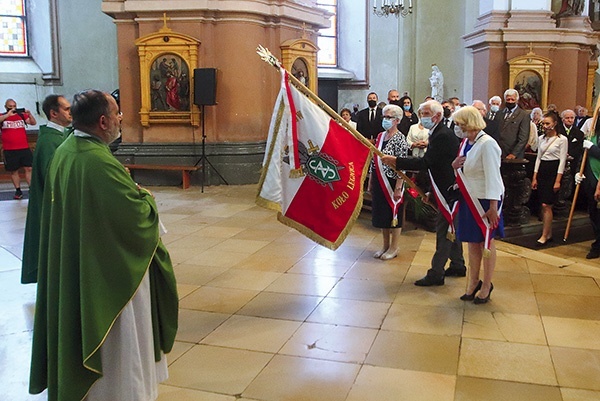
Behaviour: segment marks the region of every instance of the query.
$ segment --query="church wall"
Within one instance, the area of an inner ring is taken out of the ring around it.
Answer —
[[[346,105],[358,103],[360,108],[366,107],[366,95],[372,91],[377,92],[381,101],[386,101],[387,91],[393,88],[401,92],[408,91],[416,106],[431,92],[429,80],[432,64],[437,64],[444,75],[444,97],[458,96],[462,100],[471,101],[471,76],[466,73],[472,71],[472,57],[465,57],[464,44],[462,36],[473,29],[478,13],[478,0],[469,0],[461,2],[442,2],[414,1],[414,12],[405,18],[387,17],[377,17],[368,8],[369,30],[369,64],[368,85],[360,87],[353,87],[346,82],[338,94],[339,109]]]
[[[302,33],[298,29],[266,27],[256,23],[232,20],[226,20],[217,24],[198,21],[192,19],[180,21],[174,18],[168,22],[169,28],[176,32],[187,34],[200,40],[198,66],[190,66],[190,70],[197,68],[217,68],[217,105],[205,106],[205,128],[208,142],[240,142],[266,140],[272,109],[279,87],[279,74],[274,68],[261,61],[255,50],[258,43],[268,47],[280,58],[279,44],[285,40],[299,37]],[[202,133],[200,127],[193,128],[188,124],[152,124],[148,127],[142,127],[139,122],[138,114],[140,106],[139,58],[134,43],[138,38],[157,31],[162,25],[162,21],[139,22],[137,30],[134,23],[119,23],[119,55],[123,62],[120,69],[122,95],[131,99],[129,106],[123,105],[124,125],[123,142],[134,142],[160,143],[167,142],[179,143],[200,142]]]
[[[284,41],[304,37],[316,43],[314,29],[326,23],[321,11],[307,8],[307,2],[284,1],[272,1],[276,7],[268,9],[273,15],[264,12],[265,2],[252,0],[232,2],[222,5],[210,0],[201,8],[195,8],[188,3],[174,2],[166,7],[171,10],[156,9],[151,3],[105,0],[104,11],[115,19],[118,34],[119,76],[121,90],[123,118],[123,140],[115,156],[126,163],[177,164],[196,164],[202,154],[202,126],[193,126],[189,122],[173,123],[150,122],[149,126],[142,126],[140,122],[141,96],[140,75],[148,72],[141,71],[136,40],[159,31],[165,26],[173,32],[199,40],[197,65],[189,65],[191,77],[195,68],[217,68],[216,105],[204,105],[204,122],[206,137],[206,155],[212,166],[207,167],[204,185],[223,183],[223,177],[230,184],[257,182],[274,103],[279,90],[280,76],[276,69],[262,61],[256,53],[256,47],[260,44],[270,49],[276,57],[281,58],[280,46]],[[181,178],[167,172],[137,172],[136,179],[143,178],[145,183],[172,184]],[[192,177],[192,183],[200,184],[203,175],[199,172]],[[255,4],[258,10],[247,8]],[[167,18],[165,22],[163,14],[166,10]]]
[[[58,1],[58,10],[60,33],[61,61],[62,71],[62,85],[56,89],[56,93],[63,93],[70,96],[82,90],[92,88],[110,92],[118,88],[118,60],[115,56],[117,52],[116,29],[111,19],[100,11],[102,0],[86,1],[86,7],[81,6],[80,1]]]

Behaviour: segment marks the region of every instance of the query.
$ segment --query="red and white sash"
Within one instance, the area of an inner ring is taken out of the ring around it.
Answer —
[[[375,170],[383,193],[392,211],[393,218],[391,226],[395,228],[398,224],[398,210],[404,199],[405,183],[402,183],[402,189],[400,198],[397,200],[394,199],[394,188],[392,188],[389,181],[385,175],[384,166],[380,158],[375,154],[374,156]],[[383,144],[385,135],[385,131],[378,135],[376,143],[377,148],[381,151],[383,151]]]
[[[456,170],[457,184],[468,207],[472,214],[484,237],[484,257],[488,257],[490,254],[490,249],[492,237],[492,233],[495,228],[491,226],[490,222],[484,216],[486,212],[477,198],[473,196],[471,191],[469,189],[467,180],[461,168]],[[468,140],[466,137],[461,143],[458,154],[458,156],[466,156],[465,150]],[[502,199],[500,199],[498,207],[498,216],[501,213]]]
[[[434,195],[437,202],[438,208],[442,214],[449,224],[448,229],[447,238],[452,241],[456,240],[455,239],[455,229],[453,221],[458,211],[458,201],[455,201],[452,206],[449,205],[445,198],[442,194],[437,185],[430,170],[428,170],[429,175],[433,190]]]

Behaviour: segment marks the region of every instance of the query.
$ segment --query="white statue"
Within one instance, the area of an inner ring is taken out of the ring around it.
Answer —
[[[444,82],[443,75],[435,63],[432,67],[432,73],[430,78],[429,78],[431,86],[431,95],[437,102],[442,102],[444,98],[443,87]]]

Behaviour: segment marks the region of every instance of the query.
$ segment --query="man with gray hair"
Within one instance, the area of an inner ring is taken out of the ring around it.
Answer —
[[[465,277],[466,269],[462,251],[462,243],[457,239],[453,240],[448,237],[449,222],[441,210],[446,210],[444,203],[451,209],[456,199],[451,189],[455,183],[454,171],[451,165],[458,153],[459,141],[454,132],[442,123],[443,117],[443,108],[439,102],[432,100],[421,104],[418,110],[420,121],[424,128],[429,129],[429,146],[423,157],[415,157],[399,158],[387,155],[380,158],[383,162],[399,170],[428,170],[431,178],[432,189],[435,193],[439,211],[436,226],[436,249],[426,276],[416,281],[415,286],[437,286],[444,285],[445,276]],[[444,270],[446,263],[450,258],[450,265],[448,269]]]
[[[566,135],[568,142],[568,162],[571,168],[571,174],[574,176],[577,171],[575,171],[580,164],[583,153],[583,148],[584,134],[575,124],[575,119],[576,115],[574,111],[569,109],[566,109],[561,113],[562,127],[557,127],[559,131]]]
[[[499,143],[502,150],[502,157],[507,160],[518,159],[523,159],[525,148],[529,138],[530,128],[530,119],[529,114],[518,106],[519,94],[517,90],[513,89],[508,89],[504,92],[505,108],[502,112],[502,119],[500,123],[500,139]]]

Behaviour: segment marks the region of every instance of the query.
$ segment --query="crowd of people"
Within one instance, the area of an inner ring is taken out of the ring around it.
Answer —
[[[143,394],[146,400],[156,398],[158,383],[167,377],[165,354],[171,350],[177,329],[178,299],[172,263],[162,241],[157,206],[151,193],[134,182],[124,167],[112,156],[108,145],[119,137],[121,114],[116,100],[104,91],[88,90],[74,96],[72,104],[62,95],[49,95],[41,105],[49,123],[41,126],[34,153],[29,148],[25,127],[37,123],[31,112],[9,98],[0,117],[4,163],[15,187],[14,199],[23,198],[18,170],[23,169],[30,189],[23,253],[22,283],[37,283],[30,390],[34,394],[48,389],[48,399],[60,399],[67,394],[78,399],[129,399],[127,394]],[[530,113],[519,106],[519,92],[509,88],[500,96],[466,105],[455,97],[440,102],[428,96],[417,108],[407,93],[389,90],[387,104],[382,107],[375,92],[367,94],[367,108],[342,109],[342,118],[374,144],[381,154],[375,156],[369,170],[368,189],[372,196],[372,225],[382,231],[382,246],[372,256],[383,261],[394,259],[400,252],[406,184],[398,171],[419,172],[428,178],[424,186],[437,205],[436,246],[428,273],[413,284],[424,287],[444,285],[446,277],[468,277],[462,300],[485,305],[491,298],[496,257],[495,239],[504,236],[502,163],[535,154],[531,182],[541,206],[542,231],[536,243],[542,247],[552,240],[553,207],[567,171],[583,187],[595,238],[586,258],[600,258],[600,142],[600,124],[581,106],[559,112],[551,104],[545,112],[535,107]],[[467,242],[468,269],[461,243]]]
[[[384,244],[373,256],[382,260],[392,259],[400,252],[398,238],[403,223],[398,219],[403,207],[404,182],[395,171],[428,172],[429,182],[420,183],[437,203],[436,249],[426,276],[414,282],[418,286],[443,285],[447,276],[466,277],[467,271],[462,251],[462,242],[468,242],[469,273],[466,293],[460,299],[480,303],[488,303],[493,288],[492,279],[496,256],[494,238],[504,237],[502,206],[504,196],[503,163],[519,162],[528,156],[532,161],[531,188],[535,191],[540,207],[541,232],[535,246],[544,247],[552,240],[553,205],[557,202],[558,192],[564,184],[563,176],[569,172],[577,184],[583,183],[589,212],[596,239],[585,258],[592,259],[600,257],[600,187],[597,182],[600,172],[600,150],[597,139],[600,128],[588,114],[588,110],[581,106],[559,112],[553,104],[545,112],[538,108],[528,111],[519,106],[519,91],[507,88],[502,97],[494,94],[487,102],[475,99],[469,107],[456,97],[439,102],[428,96],[417,109],[408,95],[393,89],[388,92],[387,104],[380,102],[375,91],[367,95],[368,107],[361,110],[354,104],[354,112],[344,108],[344,120],[356,123],[356,129],[383,153],[382,157],[375,156],[370,171],[368,187],[372,197],[372,225],[382,230]],[[584,148],[588,151],[583,174],[576,173],[583,163]]]

